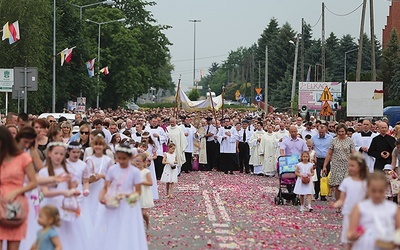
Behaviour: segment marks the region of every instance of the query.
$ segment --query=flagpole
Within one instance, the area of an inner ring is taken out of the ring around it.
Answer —
[[[176,119],[177,117],[177,112],[178,106],[177,108],[178,104],[177,106],[178,101],[178,97],[180,89],[181,77],[181,76],[180,74],[178,81],[178,85],[176,94],[175,98],[174,111],[174,115],[173,115]]]
[[[211,104],[214,118],[217,123],[216,118],[214,105],[214,101],[213,103],[211,90],[210,86],[208,89],[211,101]]]

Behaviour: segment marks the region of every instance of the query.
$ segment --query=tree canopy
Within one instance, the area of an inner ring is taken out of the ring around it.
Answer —
[[[100,108],[114,108],[147,92],[150,87],[168,89],[174,88],[170,73],[173,69],[168,45],[172,45],[163,32],[170,26],[157,24],[152,14],[146,8],[157,3],[152,1],[134,0],[118,0],[114,6],[110,6],[101,4],[83,9],[83,17],[80,21],[79,8],[70,4],[75,4],[81,6],[94,3],[90,0],[78,0],[72,1],[58,0],[57,5],[56,53],[68,48],[77,47],[73,50],[71,62],[60,66],[60,55],[56,56],[56,110],[60,111],[66,106],[68,101],[76,99],[81,94],[87,98],[87,104],[94,107],[97,94],[97,77],[89,78],[85,62],[96,57],[95,68],[96,74],[99,68],[109,66],[110,75],[100,75]],[[0,45],[0,68],[10,68],[26,66],[39,68],[39,92],[29,92],[28,98],[29,102],[28,113],[38,113],[51,110],[52,89],[53,1],[43,0],[0,0],[0,23],[19,21],[21,40],[10,46],[4,40]],[[98,25],[84,21],[88,19],[99,23],[126,18],[126,22],[115,22],[101,25],[100,39],[101,37],[100,62],[97,57],[98,39]],[[16,110],[17,102],[11,101],[10,110]],[[0,105],[4,107],[4,95],[0,96]]]

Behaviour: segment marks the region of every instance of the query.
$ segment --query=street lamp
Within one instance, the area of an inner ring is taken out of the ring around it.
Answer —
[[[295,43],[291,40],[288,42],[290,43],[294,45],[295,45],[295,58],[294,63],[293,76],[292,83],[291,100],[291,104],[292,110],[294,107],[294,100],[296,84],[297,70],[298,52],[299,46],[299,42],[300,34],[297,34],[296,41],[296,43]]]
[[[56,89],[56,0],[54,0],[53,5],[53,73],[52,92],[52,112],[55,113],[55,106],[56,102],[55,98],[56,94],[55,95]]]
[[[347,53],[353,52],[359,49],[357,48],[350,50],[345,52],[344,63],[344,84],[346,83],[347,79]]]
[[[196,85],[195,78],[196,62],[196,23],[201,22],[201,20],[200,20],[192,19],[194,20],[189,20],[189,22],[193,22],[194,26],[194,48],[193,53],[194,57],[193,66],[193,83],[195,87]],[[197,90],[197,87],[196,88]]]
[[[93,6],[102,4],[107,5],[114,5],[115,3],[115,2],[110,0],[106,0],[106,1],[99,2],[85,5],[79,5],[71,3],[69,4],[80,9],[80,20],[82,20],[82,9],[84,8]]]
[[[97,72],[101,71],[100,70],[100,57],[101,39],[101,25],[107,24],[115,22],[124,22],[127,20],[124,18],[120,19],[114,20],[111,21],[101,22],[96,22],[89,19],[84,20],[87,22],[90,22],[98,25],[98,54],[97,58],[98,64],[97,68],[98,68]],[[98,72],[97,79],[97,92],[96,107],[99,108],[99,89],[100,75]]]

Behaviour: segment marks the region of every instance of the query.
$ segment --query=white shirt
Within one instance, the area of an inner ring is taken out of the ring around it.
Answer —
[[[208,133],[212,133],[213,135],[207,138],[207,141],[214,141],[214,137],[217,133],[217,130],[215,126],[211,125],[209,125],[207,124],[204,128],[206,136]]]

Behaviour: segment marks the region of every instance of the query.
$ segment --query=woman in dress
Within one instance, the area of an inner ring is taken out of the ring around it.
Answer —
[[[346,176],[348,171],[348,159],[351,154],[355,153],[355,146],[351,138],[347,137],[347,129],[346,125],[341,123],[337,125],[336,130],[337,137],[333,138],[331,142],[324,162],[322,171],[327,174],[327,166],[330,161],[331,163],[330,175],[329,182],[329,186],[334,188],[335,195],[337,201],[340,196],[340,192],[338,188],[341,183]],[[338,210],[339,214],[341,212],[339,208]]]
[[[121,137],[120,133],[116,133],[112,135],[111,141],[109,145],[111,151],[115,154],[115,149],[119,144],[121,141]]]
[[[0,194],[7,202],[12,202],[19,196],[23,196],[22,205],[28,209],[28,203],[24,193],[33,189],[37,186],[37,182],[34,169],[31,158],[28,153],[21,151],[16,144],[14,139],[8,129],[4,127],[0,127]],[[19,226],[10,228],[0,224],[0,247],[4,241],[7,241],[8,247],[9,250],[19,250],[20,241],[25,238],[28,224],[28,219]],[[27,184],[24,186],[25,174],[28,178]]]

